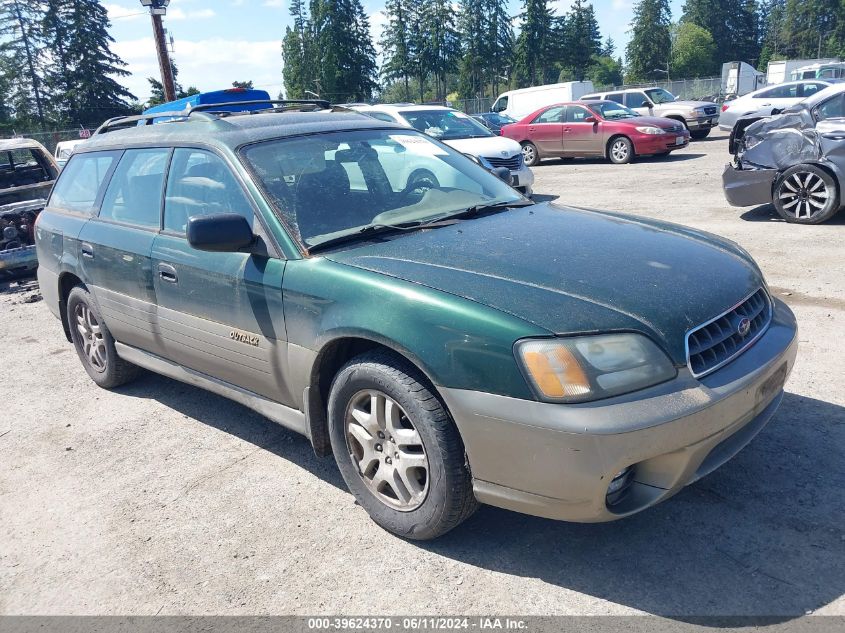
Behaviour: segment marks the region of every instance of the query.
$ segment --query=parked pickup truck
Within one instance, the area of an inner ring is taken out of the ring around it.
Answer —
[[[37,216],[43,208],[59,170],[50,153],[38,142],[28,139],[0,139],[0,278],[20,274],[33,269],[38,265],[34,243],[34,224]]]
[[[693,139],[701,139],[706,138],[719,121],[719,106],[715,103],[707,101],[700,101],[680,100],[665,89],[654,87],[622,90],[599,93],[582,96],[580,100],[585,101],[608,100],[622,104],[642,115],[662,117],[674,119],[684,124],[689,131]]]

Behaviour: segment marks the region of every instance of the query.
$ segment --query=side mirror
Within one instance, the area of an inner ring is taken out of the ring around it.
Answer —
[[[509,185],[512,183],[512,179],[510,170],[505,167],[496,167],[491,170],[492,174],[504,182]]]
[[[598,121],[598,119],[594,116],[587,116],[584,120],[584,122],[591,123],[597,123]]]
[[[223,213],[203,216],[193,216],[188,219],[186,232],[188,243],[196,250],[216,252],[237,252],[252,246],[255,242],[255,236],[246,218],[242,215],[229,213]]]

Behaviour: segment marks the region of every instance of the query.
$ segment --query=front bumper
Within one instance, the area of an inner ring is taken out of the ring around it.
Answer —
[[[703,116],[694,118],[686,119],[686,123],[689,130],[703,130],[710,129],[717,126],[719,121],[719,114]]]
[[[727,164],[722,174],[723,190],[729,204],[736,207],[743,207],[764,204],[772,202],[773,184],[778,174],[778,170],[772,169],[737,169],[733,164]]]
[[[36,247],[33,245],[17,248],[0,251],[0,272],[5,273],[11,273],[24,272],[37,268],[37,261]]]
[[[772,417],[783,395],[783,385],[793,366],[797,350],[796,325],[789,307],[776,299],[772,322],[765,335],[750,348],[720,370],[697,381],[686,368],[672,381],[633,394],[580,405],[550,404],[464,390],[440,389],[462,435],[472,473],[475,496],[484,503],[537,516],[580,522],[609,521],[633,514],[662,501],[723,464],[743,448]],[[607,503],[608,486],[616,473],[633,465],[633,481],[623,498],[613,505]]]
[[[533,191],[534,175],[530,168],[529,168],[523,164],[520,169],[511,171],[512,182],[512,186],[526,196],[530,196]]]
[[[648,155],[659,154],[684,148],[688,146],[690,141],[690,134],[685,130],[682,132],[669,134],[651,135],[644,134],[632,136],[632,141],[634,145],[634,150],[637,155]],[[681,144],[676,143],[679,138],[684,139]]]

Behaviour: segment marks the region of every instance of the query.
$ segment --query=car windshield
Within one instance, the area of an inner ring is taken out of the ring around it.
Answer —
[[[646,94],[653,103],[658,104],[666,103],[675,101],[676,97],[666,90],[662,88],[656,88],[645,90]]]
[[[590,107],[606,120],[611,120],[624,119],[638,117],[638,113],[620,104],[613,102],[604,102],[600,103],[590,104]]]
[[[497,113],[491,113],[483,115],[487,120],[494,124],[499,125],[504,125],[514,123],[516,120],[506,115],[502,115]]]
[[[262,187],[280,212],[285,223],[308,248],[373,231],[445,219],[476,207],[528,203],[519,193],[462,154],[413,130],[381,129],[336,132],[268,141],[249,146],[243,152],[243,156],[258,178]]]
[[[476,138],[493,136],[490,130],[464,113],[452,110],[412,110],[400,112],[401,116],[405,118],[412,127],[428,135],[440,140],[453,140],[469,138]]]

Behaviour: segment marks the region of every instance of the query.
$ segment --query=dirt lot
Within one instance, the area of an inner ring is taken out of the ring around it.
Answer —
[[[101,391],[88,378],[45,305],[25,302],[38,289],[11,287],[0,294],[0,352],[4,394],[0,424],[0,614],[313,614],[317,613],[374,614],[597,614],[642,612],[676,617],[713,614],[760,614],[799,617],[806,613],[845,614],[845,458],[845,337],[844,212],[832,224],[799,228],[779,222],[770,206],[746,211],[728,208],[722,197],[719,176],[727,157],[725,136],[718,136],[665,158],[616,167],[599,161],[549,162],[536,168],[536,192],[563,202],[652,216],[719,233],[740,243],[756,257],[774,291],[794,308],[800,323],[801,350],[783,404],[770,426],[733,461],[664,504],[623,522],[595,525],[565,524],[484,508],[458,530],[431,544],[406,543],[377,528],[347,493],[333,461],[316,459],[307,441],[224,399],[151,374],[116,392]]]

